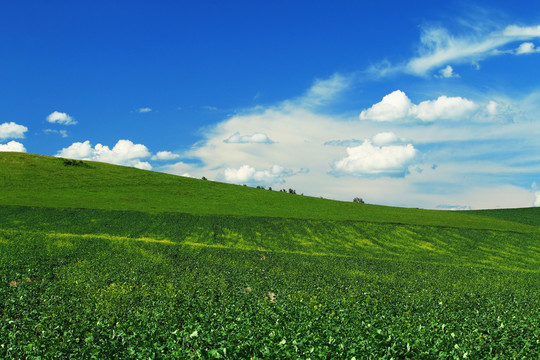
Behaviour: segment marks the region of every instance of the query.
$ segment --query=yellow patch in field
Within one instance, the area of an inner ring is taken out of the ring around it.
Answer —
[[[228,248],[230,247],[220,244],[210,244],[198,243],[189,241],[185,241],[180,244],[185,245],[196,246],[214,248]]]
[[[107,240],[128,241],[134,241],[151,242],[158,243],[175,244],[172,241],[164,239],[155,239],[146,237],[136,238],[122,236],[118,236],[106,234],[82,234],[60,233],[50,233],[47,235],[51,237],[62,238],[70,237],[79,238],[95,238]]]
[[[72,242],[65,240],[57,239],[59,240],[54,241],[54,243],[53,244],[58,247],[70,248],[74,247],[74,244]]]

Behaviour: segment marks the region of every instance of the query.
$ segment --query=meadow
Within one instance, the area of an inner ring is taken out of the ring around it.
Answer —
[[[540,225],[537,209],[452,213],[362,205],[176,177],[86,161],[87,166],[64,165],[63,160],[18,154],[7,157],[0,156],[0,192],[0,358],[147,359],[203,358],[256,359],[434,359],[539,359],[540,341]],[[236,200],[237,204],[229,209],[219,209],[219,203]],[[113,185],[128,182],[126,190]],[[168,198],[160,192],[179,193]],[[266,201],[274,205],[268,208],[260,205]],[[325,217],[325,205],[330,215]]]

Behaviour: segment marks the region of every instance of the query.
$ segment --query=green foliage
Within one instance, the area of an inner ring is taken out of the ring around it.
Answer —
[[[276,359],[295,358],[412,358],[534,358],[540,345],[540,288],[538,235],[532,234],[341,221],[161,214],[97,210],[0,207],[0,358],[232,358]]]
[[[470,211],[471,214],[484,216],[496,218],[514,222],[526,224],[534,226],[540,226],[540,207],[535,207],[531,208],[503,209],[482,210]]]
[[[71,166],[86,167],[90,167],[90,166],[81,160],[67,159],[60,158],[65,166]]]

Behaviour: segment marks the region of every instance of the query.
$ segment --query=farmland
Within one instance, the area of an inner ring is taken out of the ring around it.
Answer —
[[[173,176],[90,162],[85,166],[66,165],[62,159],[19,154],[0,155],[0,358],[184,358],[277,359],[462,358],[538,359],[540,344],[540,239],[538,209],[454,213],[353,204]]]

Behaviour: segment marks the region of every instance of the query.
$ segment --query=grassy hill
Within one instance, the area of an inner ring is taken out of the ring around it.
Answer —
[[[175,212],[203,215],[228,215],[328,220],[348,220],[389,223],[513,231],[526,233],[537,230],[534,226],[504,219],[463,212],[401,208],[337,201],[252,188],[241,186],[177,176],[89,161],[73,161],[59,158],[27,154],[0,152],[0,188],[6,189],[0,193],[0,205],[13,205],[64,208],[84,208],[114,210],[130,210],[154,213]],[[534,218],[539,209],[522,209]]]
[[[93,162],[81,162],[28,154],[0,153],[0,358],[146,359],[151,358],[310,359],[374,359],[537,358],[540,345],[540,240],[538,209],[495,210],[475,212],[428,211],[341,202],[181,177]]]

